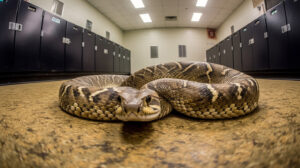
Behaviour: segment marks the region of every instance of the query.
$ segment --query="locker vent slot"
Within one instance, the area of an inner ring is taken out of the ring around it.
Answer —
[[[73,29],[77,31],[78,31],[78,28],[75,26],[73,26]]]
[[[52,9],[51,7],[51,12],[52,12],[61,16],[62,16],[64,5],[64,3],[58,0],[53,0]]]
[[[150,51],[151,53],[150,54],[151,58],[158,58],[158,46],[150,46]]]
[[[106,39],[110,39],[110,32],[108,31],[106,31]]]
[[[28,6],[28,10],[33,11],[31,12],[36,12],[36,8],[31,6]]]
[[[179,57],[186,57],[186,46],[184,45],[180,45],[178,46],[179,50]]]

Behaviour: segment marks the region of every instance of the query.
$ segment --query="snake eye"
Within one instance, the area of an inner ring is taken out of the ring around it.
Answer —
[[[121,102],[122,101],[121,96],[118,96],[117,99],[118,102]]]
[[[149,94],[147,97],[146,95],[145,101],[148,103],[150,103],[151,99],[151,96]]]

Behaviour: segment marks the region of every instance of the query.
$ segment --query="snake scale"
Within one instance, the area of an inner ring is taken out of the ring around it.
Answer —
[[[64,82],[61,86],[59,92],[59,99],[60,107],[65,111],[79,117],[95,120],[111,120],[134,121],[150,121],[159,119],[170,113],[173,109],[185,115],[196,118],[205,119],[223,119],[237,117],[244,115],[253,111],[258,106],[259,92],[259,86],[257,81],[252,77],[243,73],[225,66],[206,62],[171,62],[147,67],[140,70],[129,76],[121,75],[96,75],[80,77]]]

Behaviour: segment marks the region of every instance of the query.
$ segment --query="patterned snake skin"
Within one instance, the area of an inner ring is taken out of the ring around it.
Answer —
[[[152,121],[164,117],[174,109],[179,112],[191,117],[205,119],[220,119],[231,118],[241,116],[251,112],[258,106],[259,92],[259,87],[257,82],[254,78],[236,70],[221,65],[203,62],[175,62],[152,66],[141,69],[130,76],[114,75],[98,75],[81,77],[62,83],[59,93],[59,97],[60,107],[67,112],[80,117],[96,120],[111,120],[134,121]]]

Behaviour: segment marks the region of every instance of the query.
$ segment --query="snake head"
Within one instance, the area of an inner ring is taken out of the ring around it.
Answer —
[[[119,95],[116,100],[120,103],[121,107],[116,110],[116,116],[119,120],[126,121],[149,121],[154,120],[158,118],[160,113],[161,113],[161,106],[158,94],[154,91],[149,89],[144,89],[138,90],[133,88],[127,87],[123,87],[118,89],[118,93]]]

